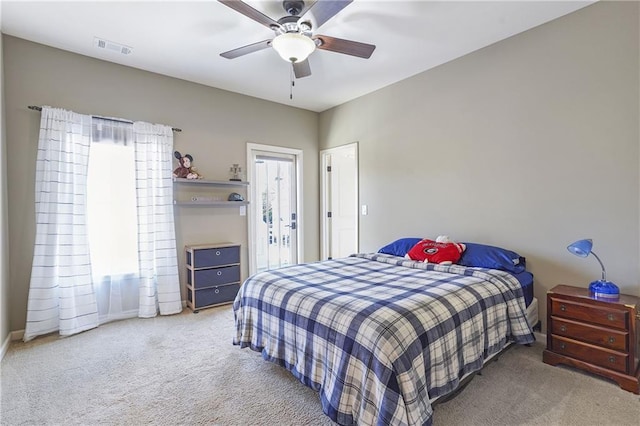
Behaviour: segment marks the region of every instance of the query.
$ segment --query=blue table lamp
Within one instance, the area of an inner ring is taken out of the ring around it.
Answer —
[[[601,266],[602,270],[602,279],[592,282],[589,287],[590,292],[594,295],[596,299],[601,298],[616,299],[619,295],[619,288],[613,283],[606,280],[606,273],[604,265],[596,254],[592,250],[593,243],[591,239],[582,239],[571,244],[566,248],[574,255],[581,257],[587,257],[590,253],[597,259]]]

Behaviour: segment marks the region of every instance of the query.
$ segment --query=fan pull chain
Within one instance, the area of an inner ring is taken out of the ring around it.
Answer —
[[[293,74],[293,64],[292,67],[290,69],[290,79],[291,83],[290,90],[290,100],[294,99],[293,98],[293,87],[295,86],[295,82]]]

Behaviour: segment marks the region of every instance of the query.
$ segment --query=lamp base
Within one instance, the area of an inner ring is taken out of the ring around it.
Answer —
[[[598,280],[591,283],[589,289],[596,299],[603,299],[607,300],[616,299],[619,297],[619,288],[613,283],[609,281],[602,280]]]

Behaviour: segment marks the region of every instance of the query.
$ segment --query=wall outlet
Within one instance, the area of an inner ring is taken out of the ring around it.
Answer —
[[[361,214],[364,216],[368,215],[368,206],[363,204],[361,207]]]

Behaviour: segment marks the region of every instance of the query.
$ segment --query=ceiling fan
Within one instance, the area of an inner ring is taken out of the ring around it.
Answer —
[[[274,48],[284,60],[292,63],[295,77],[300,78],[310,76],[311,72],[308,57],[316,48],[368,59],[376,48],[374,45],[322,35],[314,35],[311,31],[318,28],[350,4],[354,0],[318,0],[310,3],[307,8],[303,0],[283,0],[283,8],[289,14],[276,21],[240,0],[218,0],[223,4],[238,12],[271,29],[276,33],[274,38],[243,46],[220,54],[223,58],[232,59],[270,47]]]

